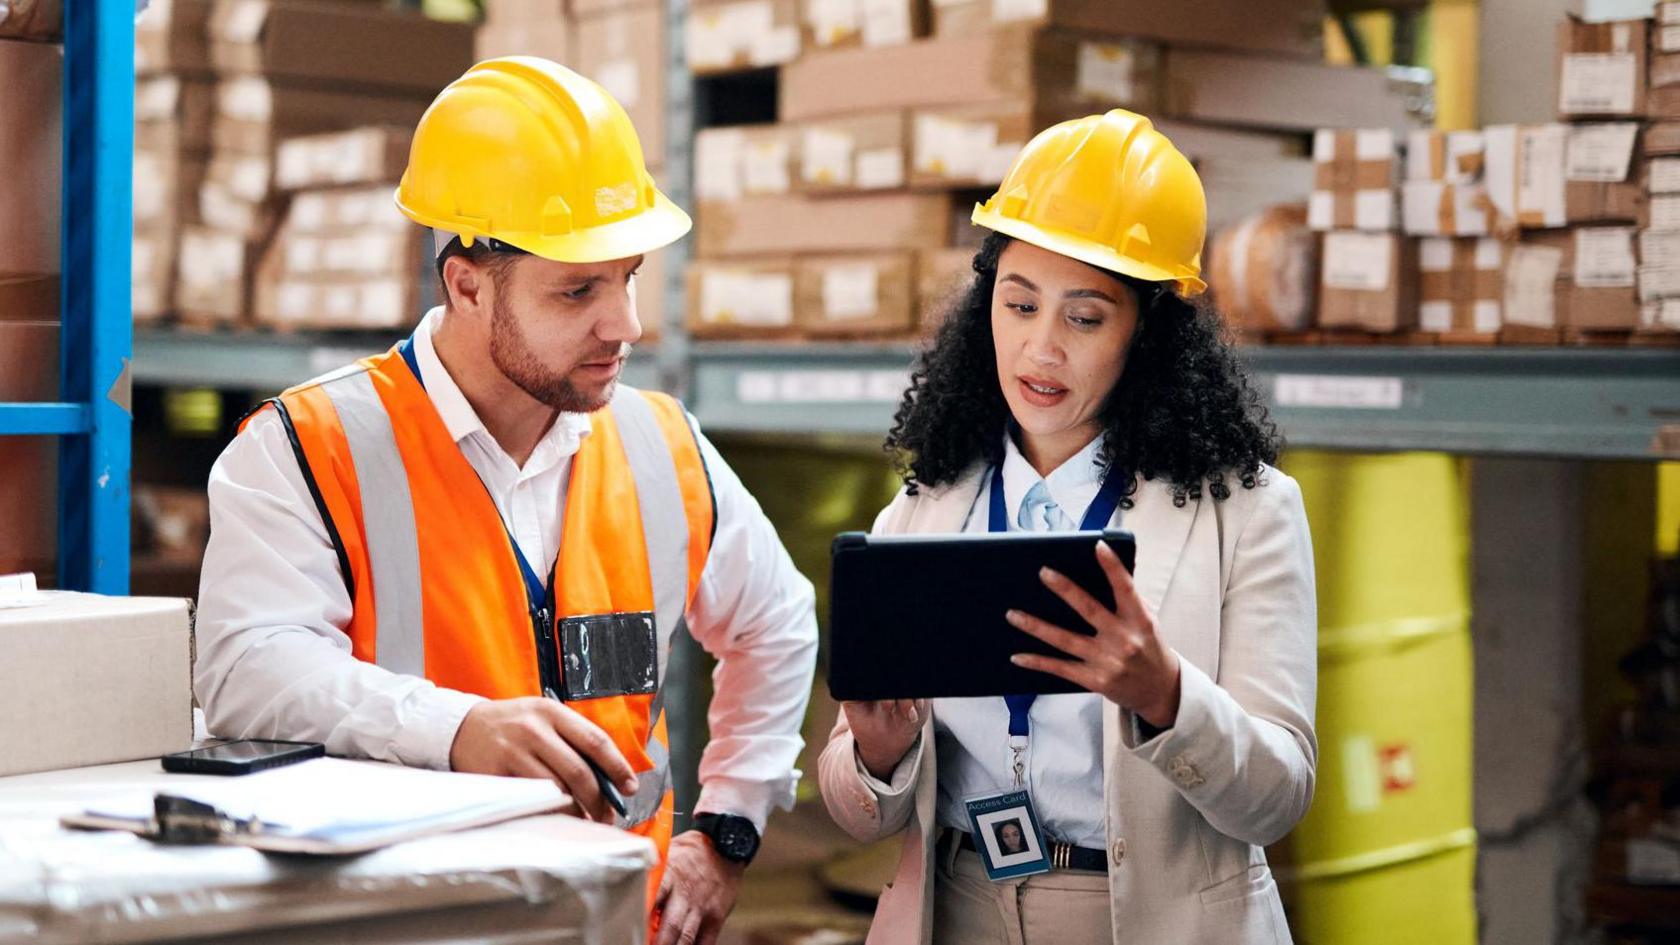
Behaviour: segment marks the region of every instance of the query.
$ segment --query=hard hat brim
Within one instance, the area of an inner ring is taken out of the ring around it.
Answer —
[[[1146,281],[1175,283],[1181,296],[1188,298],[1203,294],[1207,284],[1198,277],[1181,275],[1121,254],[1109,248],[1097,245],[1085,238],[1061,233],[989,210],[983,205],[977,205],[971,219],[974,224],[1102,269]]]
[[[691,231],[693,225],[690,216],[661,192],[657,191],[654,206],[625,219],[560,235],[550,236],[508,233],[480,234],[462,233],[460,224],[445,220],[428,220],[403,204],[399,193],[398,206],[409,218],[422,225],[466,236],[489,236],[542,258],[554,261],[578,264],[598,263],[644,255],[675,243]]]

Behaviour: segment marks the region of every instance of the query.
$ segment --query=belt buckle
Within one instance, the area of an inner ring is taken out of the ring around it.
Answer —
[[[1059,841],[1050,840],[1051,855],[1050,859],[1052,868],[1059,870],[1067,870],[1071,868],[1071,855],[1073,848],[1071,844]]]

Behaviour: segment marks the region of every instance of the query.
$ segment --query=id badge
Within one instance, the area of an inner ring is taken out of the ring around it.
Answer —
[[[1024,790],[972,798],[965,801],[975,843],[990,880],[995,882],[1051,871],[1049,853],[1029,794]]]
[[[561,655],[563,700],[572,701],[616,696],[653,694],[658,688],[657,638],[654,614],[642,612],[578,616],[563,619],[557,626]]]

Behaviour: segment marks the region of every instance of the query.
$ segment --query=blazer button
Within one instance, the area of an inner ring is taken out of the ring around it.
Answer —
[[[1123,859],[1126,851],[1126,845],[1124,839],[1116,839],[1112,841],[1110,849],[1110,866],[1118,865]]]
[[[862,801],[860,806],[865,813],[873,816],[875,812],[876,806],[873,801],[866,799]]]

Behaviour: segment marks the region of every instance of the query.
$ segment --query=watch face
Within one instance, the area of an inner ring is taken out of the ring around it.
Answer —
[[[750,859],[756,852],[759,842],[756,830],[749,821],[743,818],[727,817],[721,820],[714,840],[723,856],[734,861],[744,861]]]

